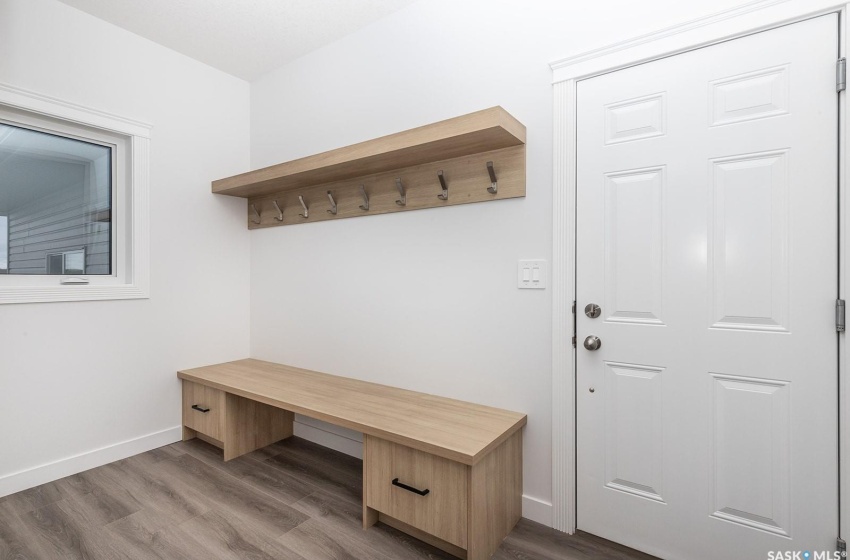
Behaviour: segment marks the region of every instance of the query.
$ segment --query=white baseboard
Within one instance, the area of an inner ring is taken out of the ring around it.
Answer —
[[[0,497],[8,495],[75,474],[182,440],[182,428],[178,426],[133,439],[90,451],[49,463],[6,475],[0,476]]]
[[[294,425],[294,435],[315,443],[357,458],[362,460],[362,434],[310,418],[296,415]]]
[[[313,419],[296,415],[294,427],[294,435],[331,449],[362,459],[362,445],[361,434]],[[522,516],[552,528],[553,515],[552,504],[540,499],[526,495],[524,495],[522,501]]]
[[[526,495],[523,495],[522,502],[522,516],[527,519],[540,523],[548,527],[553,527],[553,508],[552,504],[541,499]]]

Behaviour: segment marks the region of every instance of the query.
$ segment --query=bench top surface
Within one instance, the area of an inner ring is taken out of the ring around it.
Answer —
[[[177,377],[385,439],[466,464],[474,464],[527,423],[526,415],[506,410],[303,369],[254,359],[238,361],[179,371]]]

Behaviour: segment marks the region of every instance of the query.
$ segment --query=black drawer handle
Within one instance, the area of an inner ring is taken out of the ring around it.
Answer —
[[[430,493],[430,489],[420,490],[415,488],[407,485],[400,482],[398,478],[392,479],[392,485],[396,486],[422,496],[426,496]]]
[[[196,404],[197,405],[192,405],[192,409],[199,411],[203,413],[206,413],[210,411],[210,408],[205,408],[201,406]]]

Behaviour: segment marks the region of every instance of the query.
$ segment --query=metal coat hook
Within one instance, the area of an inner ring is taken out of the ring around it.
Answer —
[[[497,194],[498,188],[498,184],[492,161],[488,161],[486,164],[489,175],[491,182],[491,186],[487,188],[488,192],[492,194]]]
[[[333,215],[337,215],[337,205],[334,199],[331,191],[327,191],[327,194],[331,207],[327,212]]]
[[[251,204],[251,208],[252,208],[254,213],[256,216],[256,220],[251,220],[256,224],[260,224],[261,222],[261,216],[258,210],[257,209],[255,204]]]
[[[407,201],[406,198],[406,191],[404,187],[400,178],[395,178],[397,188],[400,194],[400,200],[396,200],[396,204],[400,206],[406,206]]]
[[[442,193],[436,196],[440,199],[446,201],[448,198],[448,189],[444,174],[442,170],[440,170],[437,175],[442,189]]]
[[[278,204],[277,200],[273,200],[273,205],[277,211],[279,216],[275,216],[274,219],[278,221],[283,221],[283,213],[281,209]]]
[[[308,208],[304,201],[303,196],[299,195],[298,197],[299,201],[302,206],[304,211],[303,214],[299,214],[302,218],[306,218],[305,219],[309,217],[309,213]]]
[[[369,209],[369,198],[365,190],[365,189],[364,185],[360,185],[359,189],[364,201],[364,204],[360,205],[360,209],[364,211],[368,211]]]

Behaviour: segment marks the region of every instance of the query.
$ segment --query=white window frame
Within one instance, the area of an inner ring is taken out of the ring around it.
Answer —
[[[150,125],[141,122],[70,103],[12,86],[0,83],[0,121],[33,129],[107,145],[113,147],[113,168],[112,227],[113,243],[112,274],[83,276],[89,283],[62,284],[66,277],[62,275],[0,275],[0,304],[72,301],[139,299],[150,297],[149,248],[149,211]]]

